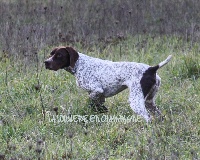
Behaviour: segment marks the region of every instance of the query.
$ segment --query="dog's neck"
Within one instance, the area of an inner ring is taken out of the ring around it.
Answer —
[[[73,75],[76,73],[75,69],[70,66],[68,67],[67,67],[62,68]]]
[[[81,56],[79,55],[79,57],[78,60],[76,61],[75,66],[73,68],[71,66],[65,67],[63,69],[72,74],[72,75],[75,75],[78,67],[78,65],[81,58]],[[80,54],[80,53],[79,53]]]

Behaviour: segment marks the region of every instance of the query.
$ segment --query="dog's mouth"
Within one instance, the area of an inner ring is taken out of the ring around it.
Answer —
[[[55,71],[59,70],[55,68],[50,65],[46,65],[45,63],[45,68],[49,70]]]
[[[51,70],[52,69],[50,65],[49,64],[45,62],[45,68]]]
[[[44,67],[49,70],[53,70],[51,67],[47,66]]]
[[[49,70],[54,70],[52,66],[49,62],[45,61],[44,64],[45,62],[45,68]]]
[[[57,71],[57,70],[49,66],[45,66],[46,69],[50,70]]]
[[[45,63],[45,67],[46,69],[56,71],[60,69],[63,69],[65,67],[62,67],[58,65],[57,65],[54,63],[47,61],[43,62]]]

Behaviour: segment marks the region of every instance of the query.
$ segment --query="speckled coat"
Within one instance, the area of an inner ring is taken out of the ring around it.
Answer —
[[[156,71],[170,61],[171,55],[165,60],[157,65],[152,67],[146,64],[133,62],[114,62],[91,57],[81,53],[76,52],[72,47],[57,47],[50,53],[51,57],[46,60],[45,63],[46,68],[52,70],[56,71],[59,69],[64,69],[74,75],[76,78],[77,85],[89,93],[89,97],[92,101],[97,107],[104,106],[104,109],[107,109],[103,104],[105,102],[105,98],[113,96],[127,88],[129,88],[129,99],[130,105],[134,112],[141,116],[148,122],[151,118],[148,113],[147,109],[151,112],[155,114],[161,115],[161,113],[155,104],[155,95],[157,92],[160,85],[161,80]]]
[[[157,111],[160,115],[160,111],[156,108],[155,104],[154,97],[160,85],[160,81],[161,81],[160,77],[156,74],[155,79],[155,83],[149,88],[149,92],[153,90],[146,98],[143,92],[141,83],[140,83],[144,73],[148,70],[151,66],[142,63],[128,62],[114,62],[91,57],[81,53],[77,53],[79,54],[79,58],[77,61],[73,70],[74,75],[76,78],[77,85],[88,92],[91,99],[98,99],[102,104],[105,100],[105,98],[113,96],[122,91],[128,87],[130,92],[129,99],[130,105],[134,112],[141,116],[148,122],[151,119],[145,107],[152,111]]]

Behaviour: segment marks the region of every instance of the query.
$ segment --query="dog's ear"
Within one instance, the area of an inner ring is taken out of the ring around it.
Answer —
[[[50,54],[51,56],[55,54],[55,53],[58,48],[59,47],[57,47],[53,49]]]
[[[67,52],[69,53],[70,59],[70,67],[74,68],[75,64],[79,57],[78,53],[71,47],[66,47]]]

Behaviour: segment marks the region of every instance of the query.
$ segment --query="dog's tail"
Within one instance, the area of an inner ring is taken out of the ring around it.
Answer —
[[[155,85],[156,81],[156,71],[163,66],[169,62],[172,56],[173,55],[169,55],[165,60],[161,62],[157,65],[152,67],[150,67],[144,72],[140,82],[142,89],[144,97],[145,99],[147,96],[150,92],[153,86]]]
[[[169,55],[165,60],[161,62],[157,65],[149,68],[150,71],[151,69],[151,72],[155,73],[157,70],[165,65],[171,60],[172,56],[173,55]]]
[[[172,56],[173,55],[170,55],[167,57],[168,58],[158,64],[159,68],[163,67],[165,65],[171,60]]]

